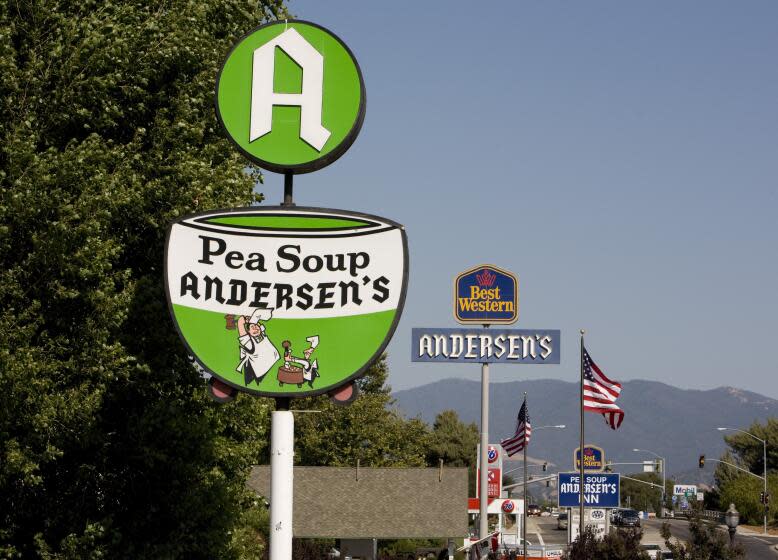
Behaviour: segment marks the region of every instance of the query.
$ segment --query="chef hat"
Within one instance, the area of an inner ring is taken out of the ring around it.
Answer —
[[[255,309],[249,319],[248,324],[256,324],[260,321],[269,321],[272,317],[272,309]]]

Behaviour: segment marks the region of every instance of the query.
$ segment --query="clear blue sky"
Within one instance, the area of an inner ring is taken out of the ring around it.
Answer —
[[[488,262],[516,272],[520,280],[520,317],[515,327],[562,329],[562,363],[558,366],[493,366],[492,381],[551,378],[575,381],[578,376],[578,330],[585,327],[589,352],[609,376],[618,380],[651,379],[686,388],[706,389],[729,385],[778,397],[778,1],[602,2],[382,2],[301,0],[288,3],[291,13],[329,28],[351,47],[362,67],[367,89],[367,115],[362,132],[347,155],[325,170],[295,178],[297,204],[363,211],[396,220],[408,228],[411,265],[409,291],[403,318],[389,349],[391,386],[403,389],[450,377],[480,378],[479,366],[410,363],[410,328],[424,326],[456,326],[452,314],[452,281],[461,270]],[[282,177],[268,172],[263,190],[272,204],[282,199]]]

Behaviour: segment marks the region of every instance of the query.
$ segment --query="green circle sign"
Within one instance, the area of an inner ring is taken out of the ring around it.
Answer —
[[[359,65],[348,47],[334,34],[313,23],[296,20],[263,25],[251,31],[237,42],[228,55],[217,77],[216,88],[216,112],[229,137],[244,155],[261,167],[281,173],[305,173],[320,169],[338,159],[353,143],[362,125],[365,111],[365,88]]]

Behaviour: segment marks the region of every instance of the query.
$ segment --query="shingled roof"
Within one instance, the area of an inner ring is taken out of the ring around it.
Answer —
[[[295,537],[360,539],[369,538],[389,539],[402,538],[454,538],[467,536],[468,525],[467,508],[467,468],[400,468],[294,467],[294,510],[293,533]],[[259,494],[270,499],[270,466],[253,467],[247,485]]]

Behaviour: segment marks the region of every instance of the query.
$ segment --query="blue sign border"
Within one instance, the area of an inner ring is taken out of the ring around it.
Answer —
[[[620,473],[584,473],[585,484],[604,484],[611,485],[615,484],[616,492],[612,493],[594,492],[584,493],[584,507],[597,508],[620,508]],[[581,473],[558,473],[558,507],[580,507],[579,496],[579,491],[563,492],[563,484],[577,485]],[[598,501],[593,504],[594,500],[587,500],[587,496],[598,496]]]
[[[493,265],[483,264],[460,273],[454,281],[454,315],[457,321],[463,324],[511,324],[517,321],[518,317],[519,296],[518,292],[519,288],[517,275]],[[459,298],[468,296],[471,287],[479,283],[477,273],[488,270],[495,275],[488,287],[502,289],[504,295],[507,288],[508,296],[489,301],[495,301],[499,303],[513,303],[513,312],[497,311],[472,311],[460,313],[459,304]]]

